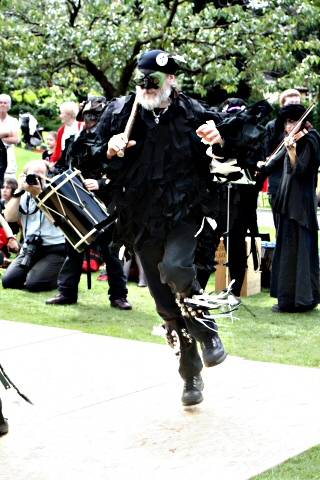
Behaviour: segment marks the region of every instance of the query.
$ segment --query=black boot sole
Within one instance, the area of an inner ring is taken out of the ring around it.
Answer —
[[[191,399],[187,400],[183,400],[182,398],[182,405],[187,407],[188,406],[192,406],[200,404],[203,400],[203,396],[202,396],[201,392],[199,393],[201,394],[198,399],[194,399],[194,400]]]
[[[228,354],[225,351],[222,356],[212,362],[208,362],[203,359],[203,364],[204,362],[205,367],[211,367],[216,366],[222,363],[226,358]]]

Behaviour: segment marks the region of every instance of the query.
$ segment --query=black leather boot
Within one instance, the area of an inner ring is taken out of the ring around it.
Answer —
[[[211,367],[219,364],[223,362],[227,356],[222,341],[217,333],[207,334],[208,335],[203,335],[203,339],[200,343],[202,354],[203,361],[206,367]]]
[[[211,367],[219,364],[223,362],[227,355],[222,342],[218,334],[218,327],[212,316],[210,315],[207,309],[202,307],[200,308],[186,304],[183,298],[178,296],[177,299],[177,304],[179,305],[188,330],[192,336],[200,343],[204,363],[206,367]]]
[[[190,406],[199,404],[203,401],[203,397],[202,392],[204,385],[201,375],[199,375],[188,378],[185,380],[183,390],[181,401],[184,406]]]
[[[168,344],[173,348],[175,354],[179,360],[179,372],[184,381],[184,386],[182,398],[183,405],[194,405],[202,402],[203,397],[201,392],[203,388],[203,382],[200,373],[203,367],[201,359],[198,352],[196,341],[188,332],[183,319],[179,319],[166,321],[165,327]]]

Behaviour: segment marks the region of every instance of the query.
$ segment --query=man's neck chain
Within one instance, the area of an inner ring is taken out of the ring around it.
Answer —
[[[163,115],[168,109],[170,105],[170,104],[168,105],[164,109],[160,109],[159,113],[157,115],[154,110],[154,109],[151,110],[154,117],[154,120],[157,125],[159,124],[161,115]]]

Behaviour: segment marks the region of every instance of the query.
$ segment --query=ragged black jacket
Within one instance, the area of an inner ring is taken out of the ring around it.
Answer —
[[[124,158],[114,157],[107,164],[108,187],[111,197],[110,211],[117,211],[119,240],[128,246],[142,244],[145,240],[163,241],[176,223],[190,216],[200,219],[205,215],[211,214],[214,207],[214,200],[209,189],[210,176],[209,171],[210,159],[205,152],[207,148],[196,134],[196,129],[202,124],[211,119],[218,123],[223,119],[225,115],[205,109],[200,103],[184,95],[175,92],[169,109],[159,117],[159,125],[155,121],[154,113],[140,106],[135,121],[130,138],[136,141],[136,146],[127,149]],[[94,154],[105,160],[108,140],[114,135],[124,131],[134,100],[134,95],[116,99],[110,103],[101,118],[96,131],[97,137]]]

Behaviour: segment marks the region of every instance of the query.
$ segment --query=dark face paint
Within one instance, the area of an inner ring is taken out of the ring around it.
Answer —
[[[157,89],[162,88],[165,82],[166,76],[166,74],[162,72],[143,70],[137,70],[134,77],[134,80],[137,86],[139,86],[144,89]]]

